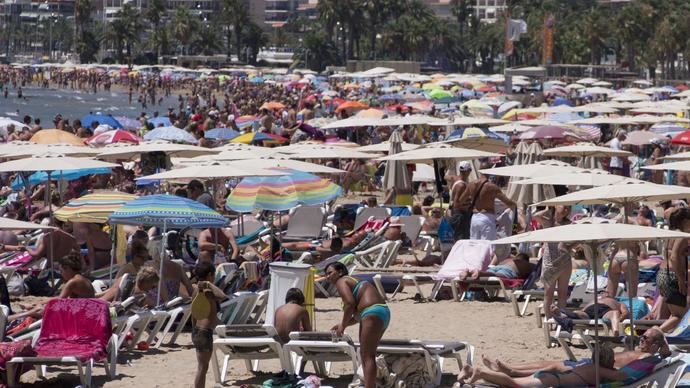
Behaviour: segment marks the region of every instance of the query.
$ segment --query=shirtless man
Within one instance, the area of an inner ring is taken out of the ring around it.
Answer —
[[[450,222],[454,232],[454,239],[457,240],[470,238],[470,232],[471,212],[467,210],[463,210],[461,198],[467,190],[469,183],[469,175],[472,170],[472,165],[467,161],[463,161],[458,166],[460,174],[457,179],[453,184],[451,188],[451,214]]]
[[[58,298],[95,298],[95,291],[90,280],[82,275],[81,276],[82,265],[81,261],[77,253],[66,256],[59,260],[62,278],[66,282],[63,286]],[[44,305],[30,307],[22,306],[26,311],[10,316],[8,319],[10,321],[28,316],[38,319],[42,317]]]
[[[90,280],[82,275],[81,274],[82,266],[81,261],[77,254],[73,254],[63,258],[59,261],[62,277],[66,282],[62,288],[59,297],[62,298],[95,298],[95,292]]]
[[[79,247],[77,244],[76,239],[72,236],[70,224],[63,224],[57,220],[55,225],[63,229],[56,229],[44,234],[35,247],[27,247],[26,251],[32,256],[34,260],[40,259],[46,257],[52,262],[68,255],[73,251],[79,251]]]
[[[239,248],[230,229],[222,228],[208,228],[200,233],[198,243],[200,253],[198,260],[213,263],[216,253],[225,254],[229,262],[236,262],[239,255]],[[229,258],[227,256],[230,248],[232,251]]]
[[[569,323],[569,319],[586,319],[584,320],[594,319],[595,313],[601,319],[606,319],[613,332],[613,336],[619,336],[620,322],[629,315],[629,308],[624,304],[611,297],[606,293],[602,293],[602,297],[598,298],[598,303],[591,303],[585,306],[583,309],[571,311],[553,306],[551,308],[551,313],[554,318],[565,330],[569,331],[566,327]]]
[[[488,180],[487,176],[482,176],[479,180],[472,182],[464,192],[459,200],[464,210],[474,210],[471,220],[470,233],[470,239],[475,240],[495,240],[497,236],[495,208],[495,200],[497,199],[504,203],[510,209],[516,208],[516,203],[506,196],[498,186]],[[473,200],[475,200],[474,209],[471,209]]]
[[[287,291],[285,304],[277,309],[275,313],[275,317],[276,329],[281,340],[286,343],[290,340],[289,333],[295,331],[312,331],[311,324],[308,313],[304,306],[305,298],[301,290],[297,288],[292,288]]]
[[[475,280],[481,277],[489,277],[496,276],[508,279],[522,279],[527,278],[533,269],[534,265],[530,263],[528,254],[521,253],[513,258],[508,258],[502,261],[497,265],[489,268],[485,271],[476,270],[468,271],[465,270],[460,273],[459,278],[461,280],[468,279]]]
[[[501,361],[497,359],[492,360],[482,355],[482,359],[485,366],[494,371],[504,373],[511,377],[524,377],[529,376],[539,371],[566,372],[578,366],[592,363],[591,358],[586,358],[575,361],[570,360],[562,361],[540,361],[510,364]],[[640,337],[640,341],[637,350],[614,353],[614,368],[619,369],[633,361],[658,354],[662,357],[667,357],[671,353],[662,331],[657,326],[649,329]]]

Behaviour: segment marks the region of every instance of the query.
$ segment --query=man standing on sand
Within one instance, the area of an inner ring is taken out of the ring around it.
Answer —
[[[504,203],[510,209],[516,209],[516,203],[506,196],[497,185],[489,181],[487,177],[482,175],[480,179],[469,184],[467,188],[463,193],[460,199],[461,208],[466,211],[475,211],[472,215],[470,226],[470,234],[469,238],[473,240],[497,240],[497,235],[495,205],[495,200],[497,199]]]
[[[295,331],[310,331],[312,330],[308,312],[304,306],[305,298],[301,290],[297,288],[292,288],[287,291],[285,304],[277,309],[275,313],[275,326],[279,336],[283,342],[289,342],[289,333]]]
[[[450,223],[453,229],[454,235],[454,240],[469,239],[470,235],[470,226],[472,215],[472,209],[463,210],[460,200],[467,189],[469,184],[469,175],[472,170],[471,162],[464,161],[458,164],[459,175],[457,180],[452,184],[451,191],[451,214]]]

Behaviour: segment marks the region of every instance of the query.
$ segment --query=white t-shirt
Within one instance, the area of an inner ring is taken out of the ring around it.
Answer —
[[[621,157],[612,156],[610,162],[610,167],[615,168],[622,168],[623,166],[623,162]],[[621,145],[621,141],[616,137],[610,143],[610,148],[614,150],[620,150],[622,149]]]

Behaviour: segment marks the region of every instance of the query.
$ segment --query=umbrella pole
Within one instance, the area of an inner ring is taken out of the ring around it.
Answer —
[[[49,244],[49,259],[50,263],[51,285],[54,289],[55,286],[54,265],[54,246],[53,235],[54,231],[50,233]],[[49,223],[52,227],[53,223],[52,205],[51,198],[51,192],[50,188],[51,176],[51,171],[47,171],[47,181],[45,189],[46,200],[48,204],[49,214]]]
[[[630,350],[634,350],[634,344],[635,328],[634,324],[633,303],[633,296],[631,293],[630,287],[632,280],[633,273],[631,267],[631,260],[630,249],[626,249],[627,272],[627,277],[628,279],[626,283],[628,296],[630,316],[630,320],[631,330],[630,340],[628,344]],[[624,211],[623,209],[624,217],[624,224],[628,224],[628,207],[629,203],[625,202],[623,203]],[[639,276],[639,272],[638,274],[634,274],[635,276]]]
[[[161,247],[160,259],[159,276],[159,280],[157,296],[157,300],[156,304],[159,305],[161,302],[161,290],[163,286],[163,277],[164,263],[165,251],[167,239],[167,220],[163,220],[163,225]]]
[[[439,197],[440,207],[442,210],[443,208],[443,204],[442,185],[440,173],[440,167],[438,161],[439,160],[434,159],[433,162],[436,183],[437,193]]]
[[[117,250],[117,225],[111,225],[110,234],[111,241],[112,243],[111,250],[111,254],[109,274],[109,280],[112,286],[113,274],[113,269],[115,258],[115,257]]]
[[[594,242],[585,245],[588,258],[593,269],[594,281],[594,304],[598,305],[598,275],[597,266],[596,247]],[[599,314],[598,309],[594,309],[594,323],[595,321],[594,330],[595,334],[594,355],[595,379],[597,388],[599,387],[599,352],[600,348],[599,343]]]

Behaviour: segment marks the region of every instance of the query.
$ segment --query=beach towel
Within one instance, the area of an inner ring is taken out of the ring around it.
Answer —
[[[53,299],[48,302],[45,308],[40,335],[35,347],[36,352],[39,357],[54,357],[73,356],[84,362],[92,358],[98,362],[107,356],[107,347],[112,331],[109,307],[107,302],[97,299]]]
[[[452,248],[445,262],[439,271],[434,277],[435,280],[446,280],[455,278],[461,272],[475,270],[485,271],[488,267],[492,257],[492,247],[489,241],[477,240],[458,240]]]
[[[619,381],[600,384],[600,387],[610,388],[634,384],[635,382],[644,378],[654,372],[656,365],[663,361],[661,357],[655,355],[632,361],[620,368],[619,371],[624,373],[628,377],[623,381]]]

